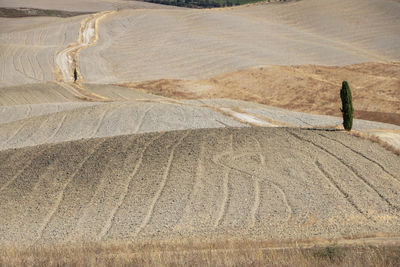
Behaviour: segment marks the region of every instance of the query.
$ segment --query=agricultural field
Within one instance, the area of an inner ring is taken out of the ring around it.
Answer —
[[[286,265],[399,266],[400,260],[400,75],[400,2],[395,0],[320,0],[239,2],[192,1],[161,3],[117,0],[51,1],[2,0],[0,6],[0,265],[11,266],[52,265],[103,266],[114,265],[178,265],[245,266]],[[352,131],[344,131],[339,90],[344,79],[350,84],[354,109]]]

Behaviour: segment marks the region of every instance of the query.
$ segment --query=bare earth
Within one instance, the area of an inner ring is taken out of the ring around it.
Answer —
[[[346,0],[307,0],[282,4],[267,4],[229,9],[193,10],[126,10],[114,13],[103,20],[99,32],[100,38],[97,46],[82,51],[80,59],[81,70],[87,82],[100,83],[134,82],[161,79],[202,79],[251,67],[262,65],[292,65],[311,64],[340,66],[365,62],[387,62],[400,60],[400,34],[398,28],[400,21],[400,3],[383,0],[355,0],[350,3]]]
[[[368,141],[350,136],[345,133],[278,128],[227,128],[221,129],[192,130],[85,140],[13,150],[0,151],[0,214],[0,243],[62,242],[83,240],[167,240],[185,237],[273,239],[294,239],[398,232],[400,224],[400,175],[399,157]]]
[[[281,3],[263,3],[233,8],[196,10],[170,7],[141,2],[116,0],[52,1],[2,0],[0,7],[22,7],[93,13],[68,18],[46,17],[0,18],[0,181],[0,245],[75,243],[81,241],[134,241],[216,240],[289,241],[368,236],[380,236],[388,242],[397,242],[400,231],[400,155],[400,114],[400,2],[389,0],[306,0]],[[339,89],[343,80],[348,80],[352,89],[355,112],[353,136],[341,129]],[[74,69],[79,73],[77,82],[73,82]],[[359,136],[374,135],[369,141]]]
[[[1,108],[1,115],[0,124],[2,131],[0,138],[0,150],[67,141],[77,140],[83,138],[106,137],[138,133],[144,133],[187,129],[260,126],[265,127],[277,127],[281,126],[311,128],[318,127],[341,128],[342,119],[338,117],[301,113],[253,103],[228,99],[196,100],[177,101],[172,99],[159,97],[138,92],[122,87],[107,87],[115,92],[116,99],[111,102],[69,102],[34,104],[12,105]],[[395,125],[361,120],[354,120],[354,130],[378,136],[399,150],[398,135],[400,127]],[[95,92],[103,92],[106,86],[88,86]],[[125,96],[125,100],[121,100],[121,96]],[[113,94],[109,94],[110,99]]]

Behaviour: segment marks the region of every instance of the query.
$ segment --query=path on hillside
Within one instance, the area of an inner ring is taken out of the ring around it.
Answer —
[[[70,45],[56,54],[56,61],[59,73],[59,84],[68,90],[73,92],[80,99],[91,101],[110,101],[110,99],[108,98],[92,92],[83,86],[83,77],[79,70],[78,60],[80,51],[83,49],[93,45],[97,42],[99,37],[98,33],[99,21],[105,17],[115,12],[116,11],[107,11],[103,12],[100,12],[90,16],[82,20],[77,43]],[[78,73],[78,82],[73,83],[74,68]]]

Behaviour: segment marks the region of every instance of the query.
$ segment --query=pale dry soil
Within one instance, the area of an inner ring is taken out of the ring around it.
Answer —
[[[392,1],[380,1],[372,0],[355,2],[337,1],[334,5],[328,1],[307,0],[279,5],[269,4],[228,9],[204,10],[153,10],[145,9],[116,11],[66,19],[46,18],[3,19],[5,27],[1,29],[0,35],[4,48],[0,54],[3,64],[0,68],[1,85],[26,85],[26,88],[39,86],[27,84],[57,80],[62,81],[52,87],[56,89],[38,97],[29,92],[19,97],[25,86],[2,88],[6,104],[50,102],[61,98],[55,95],[63,94],[62,101],[71,101],[71,97],[91,101],[110,101],[130,99],[110,92],[111,88],[98,93],[82,84],[75,85],[64,81],[71,81],[74,65],[79,64],[80,80],[98,83],[122,83],[126,86],[169,97],[197,99],[202,98],[230,98],[255,102],[310,113],[340,116],[337,92],[342,80],[347,79],[353,87],[356,118],[379,121],[399,125],[399,64],[391,61],[398,60],[398,32],[394,22],[399,21],[399,4]],[[274,66],[269,64],[288,64],[311,63],[340,65],[367,61],[377,61],[381,63],[367,63],[342,67],[331,67],[310,65],[288,66]],[[239,118],[266,126],[266,122],[260,122],[240,113]],[[110,11],[117,9],[117,1],[108,1]],[[60,2],[54,2],[58,9],[64,9]],[[180,78],[181,80],[165,80],[165,78]],[[50,4],[40,0],[37,4]],[[255,68],[255,64],[266,67]],[[318,10],[321,16],[314,16]],[[90,2],[82,3],[82,8]],[[232,73],[228,72],[246,68]],[[29,5],[22,1],[21,5]],[[10,5],[5,1],[3,5]]]
[[[16,94],[6,93],[0,100],[15,104],[11,99],[21,99],[21,105],[11,105],[0,107],[0,150],[67,141],[77,140],[82,138],[105,137],[130,134],[189,129],[232,127],[247,127],[251,126],[274,127],[284,126],[310,128],[341,129],[342,118],[330,116],[302,113],[249,102],[225,99],[177,100],[143,93],[123,87],[100,85],[88,85],[92,92],[103,93],[113,100],[112,102],[65,102],[68,91],[59,91],[63,94],[56,94],[47,99],[41,97],[46,87],[35,90],[23,90],[19,92],[14,87],[10,90]],[[354,130],[377,135],[399,150],[400,146],[397,141],[400,130],[400,126],[363,120],[354,120]],[[44,103],[35,103],[35,100],[44,99]],[[27,100],[33,100],[34,104],[28,104]],[[49,83],[49,89],[54,87]],[[28,96],[23,98],[17,96]],[[46,103],[51,100],[55,102]]]
[[[369,141],[354,137],[342,132],[332,132],[291,128],[264,128],[252,127],[175,131],[92,139],[1,151],[0,156],[0,244],[17,243],[21,244],[87,241],[121,240],[140,241],[192,238],[220,239],[285,240],[383,234],[395,236],[400,230],[400,160],[398,156]]]
[[[400,32],[398,28],[400,21],[400,3],[389,0],[335,0],[305,0],[281,4],[266,4],[225,9],[197,10],[190,9],[176,10],[124,10],[114,13],[103,20],[99,29],[99,40],[96,46],[83,50],[80,56],[80,69],[86,81],[92,83],[109,83],[136,82],[160,79],[205,79],[221,74],[257,66],[274,65],[299,65],[308,64],[338,66],[368,62],[388,62],[400,60]]]
[[[63,6],[72,6],[85,12],[85,6],[92,6],[98,12],[106,10],[114,11],[99,22],[99,39],[95,46],[84,49],[79,56],[79,67],[85,81],[91,83],[116,83],[135,82],[162,79],[205,79],[221,74],[262,65],[294,65],[311,64],[341,66],[365,62],[385,62],[400,61],[400,47],[398,26],[400,22],[400,3],[389,0],[338,0],[334,2],[327,0],[307,0],[282,4],[265,4],[235,8],[204,10],[182,9],[168,9],[155,4],[156,9],[147,8],[119,10],[114,4],[119,1],[105,1],[93,6],[93,0],[87,0],[82,3],[41,0],[29,4],[39,8],[46,4],[49,8],[63,10]],[[39,18],[1,19],[0,39],[2,44],[0,56],[0,85],[16,85],[55,80],[52,73],[56,70],[55,54],[70,45],[76,44],[80,26],[78,20],[84,21],[89,16],[79,16],[71,18]],[[3,1],[0,6],[17,6],[17,1]],[[152,5],[148,3],[129,1],[122,1],[126,3]],[[30,6],[25,0],[19,5]],[[107,6],[100,8],[103,3]]]
[[[377,136],[400,149],[400,82],[399,1],[381,0],[307,0],[282,4],[266,4],[226,9],[206,10],[166,9],[162,6],[132,1],[49,1],[3,0],[0,7],[28,7],[69,11],[106,12],[68,18],[0,18],[0,245],[47,245],[85,241],[112,242],[174,242],[181,239],[217,241],[226,240],[308,240],[370,236],[375,244],[398,242],[400,219],[400,157],[376,143],[340,131],[339,91],[342,80],[348,80],[353,91],[355,114],[354,130]],[[79,68],[79,83],[71,83],[73,67]]]

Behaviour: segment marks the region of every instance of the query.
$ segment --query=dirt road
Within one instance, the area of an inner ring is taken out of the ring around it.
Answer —
[[[95,44],[98,39],[98,26],[99,20],[114,12],[111,11],[105,11],[90,16],[82,21],[78,39],[77,43],[69,46],[57,54],[56,59],[57,64],[62,74],[63,80],[65,82],[70,82],[74,80],[73,72],[75,67],[79,72],[78,59],[80,50]]]

